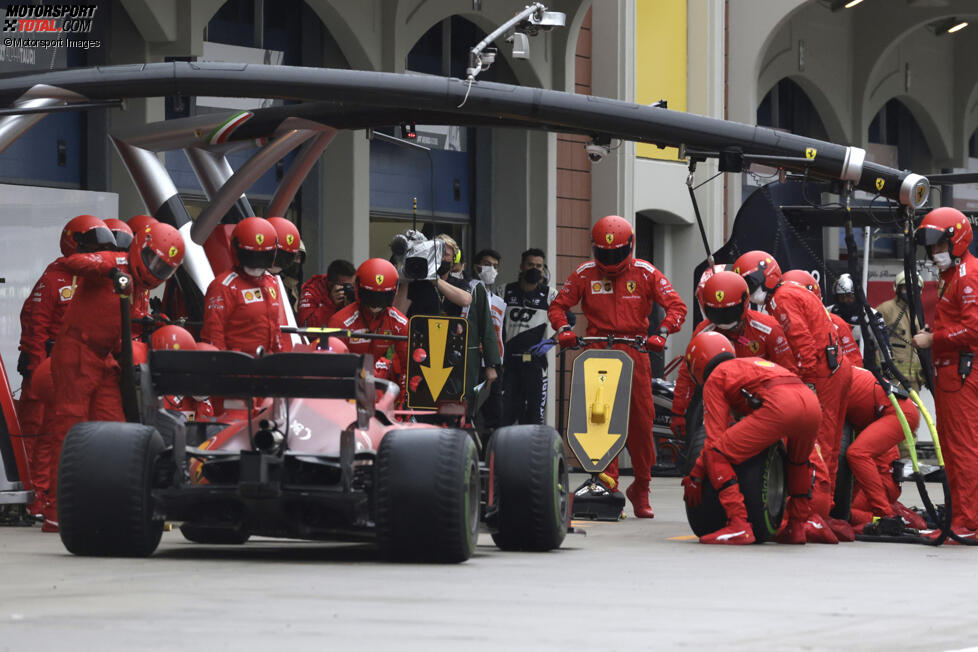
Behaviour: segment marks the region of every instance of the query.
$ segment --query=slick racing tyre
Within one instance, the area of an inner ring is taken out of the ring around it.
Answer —
[[[773,540],[780,526],[786,502],[786,454],[780,442],[757,455],[734,467],[757,543]],[[723,528],[726,524],[726,514],[712,485],[706,480],[703,484],[702,504],[695,508],[686,505],[687,520],[695,535],[702,536]],[[688,435],[687,450],[687,466],[684,470],[684,475],[691,471],[703,448],[706,434],[702,419],[702,402],[697,400],[687,412]]]
[[[560,547],[567,533],[569,518],[569,484],[567,464],[562,440],[553,428],[541,425],[519,425],[497,429],[490,441],[486,458],[490,473],[487,506],[487,520],[493,540],[500,549],[507,550],[548,551]]]
[[[405,429],[389,431],[381,442],[375,462],[375,520],[380,551],[384,558],[397,561],[455,563],[465,561],[472,555],[477,541],[480,521],[480,490],[481,486],[476,447],[471,437],[465,431],[453,429]]]
[[[830,514],[830,517],[848,521],[850,517],[854,485],[854,479],[847,460],[847,450],[856,437],[852,427],[847,421],[844,425],[840,443],[833,504]]]
[[[180,528],[181,533],[187,540],[195,543],[215,545],[238,545],[246,543],[250,537],[249,534],[238,529],[218,528],[213,528],[191,523],[184,523]]]
[[[145,557],[153,553],[161,540],[163,520],[154,518],[154,503],[151,493],[154,463],[164,447],[162,438],[153,427],[137,424],[109,422],[86,422],[75,425],[68,433],[63,446],[58,475],[58,508],[60,537],[67,550],[76,555],[95,556]]]

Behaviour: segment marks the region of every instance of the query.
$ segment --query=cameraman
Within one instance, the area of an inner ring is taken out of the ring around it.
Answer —
[[[439,234],[435,239],[441,241],[444,246],[440,265],[437,270],[435,279],[422,279],[399,285],[394,306],[409,317],[416,315],[432,315],[461,316],[463,309],[471,304],[472,296],[465,287],[464,281],[449,276],[456,258],[461,259],[460,248],[454,239],[446,234]]]
[[[298,307],[298,325],[313,327],[326,326],[330,318],[343,307],[354,302],[356,298],[354,283],[356,270],[352,263],[346,260],[338,259],[330,262],[325,275],[315,275],[303,284]]]

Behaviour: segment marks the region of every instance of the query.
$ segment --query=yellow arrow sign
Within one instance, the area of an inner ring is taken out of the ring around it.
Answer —
[[[453,370],[453,367],[445,367],[444,363],[446,346],[448,334],[449,320],[443,319],[430,319],[428,322],[429,366],[422,366],[421,370],[430,391],[433,400],[437,400],[444,386]]]
[[[573,434],[592,463],[597,463],[621,437],[621,434],[609,433],[611,411],[614,405],[620,376],[622,371],[622,361],[614,358],[590,358],[583,362],[587,417],[587,432]]]

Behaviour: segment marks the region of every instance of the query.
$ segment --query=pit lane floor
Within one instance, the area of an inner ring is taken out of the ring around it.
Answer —
[[[178,531],[167,532],[156,555],[146,560],[88,559],[67,555],[56,535],[42,534],[38,528],[0,528],[0,650],[351,650],[502,650],[791,649],[959,649],[978,642],[978,616],[974,607],[978,551],[958,546],[929,547],[902,544],[852,543],[839,545],[706,547],[692,539],[684,517],[678,478],[654,480],[654,521],[628,518],[618,523],[581,523],[585,535],[570,534],[561,551],[546,554],[502,553],[483,535],[474,558],[456,566],[385,564],[366,546],[256,540],[241,547],[195,545],[184,540]],[[918,504],[915,494],[905,494],[907,504]]]

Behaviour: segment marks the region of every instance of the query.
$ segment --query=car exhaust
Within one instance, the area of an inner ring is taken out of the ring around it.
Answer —
[[[254,445],[254,449],[259,452],[267,454],[279,454],[284,451],[286,439],[284,434],[278,430],[277,424],[271,420],[261,420],[259,423],[259,429],[255,434],[253,439]]]

